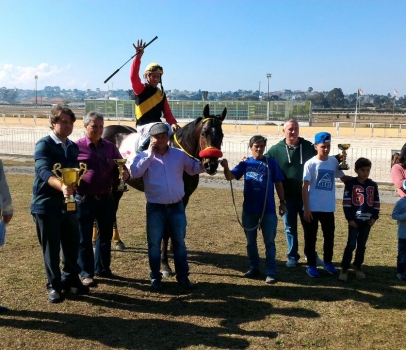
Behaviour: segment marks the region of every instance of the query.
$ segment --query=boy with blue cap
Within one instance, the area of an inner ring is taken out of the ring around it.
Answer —
[[[336,158],[329,156],[331,145],[331,134],[324,132],[320,132],[315,135],[314,146],[318,154],[307,161],[304,166],[303,178],[302,195],[304,211],[305,253],[307,257],[308,265],[306,272],[311,277],[319,277],[319,273],[316,264],[316,247],[318,224],[320,222],[323,233],[324,243],[323,247],[324,253],[324,269],[331,274],[337,274],[338,270],[334,266],[332,262],[333,254],[334,242],[335,220],[334,215],[336,203],[335,192],[335,178],[339,178],[344,182],[352,177],[344,175],[343,171],[339,169],[339,164]]]

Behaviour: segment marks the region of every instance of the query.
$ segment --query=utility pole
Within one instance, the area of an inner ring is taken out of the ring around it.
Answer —
[[[37,108],[37,85],[38,75],[35,75],[34,79],[35,77],[35,104]]]
[[[266,78],[267,76],[268,81],[268,85],[267,102],[267,118],[269,121],[270,107],[270,102],[269,89],[269,85],[270,79],[272,75],[273,74],[267,73]]]

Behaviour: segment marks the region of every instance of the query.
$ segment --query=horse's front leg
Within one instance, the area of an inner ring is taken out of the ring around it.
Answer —
[[[170,266],[169,267],[168,256],[168,250],[169,234],[169,230],[167,229],[165,234],[162,240],[161,249],[161,270],[163,277],[167,278],[172,276],[173,272]]]

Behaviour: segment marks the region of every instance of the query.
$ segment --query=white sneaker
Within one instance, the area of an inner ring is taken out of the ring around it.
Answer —
[[[286,265],[288,268],[292,268],[296,267],[297,263],[295,259],[291,258],[290,257],[286,263]]]

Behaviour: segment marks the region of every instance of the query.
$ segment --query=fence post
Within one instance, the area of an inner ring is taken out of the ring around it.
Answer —
[[[398,137],[401,137],[401,124],[399,124],[398,133]]]
[[[371,137],[373,137],[374,133],[374,123],[371,123]]]

